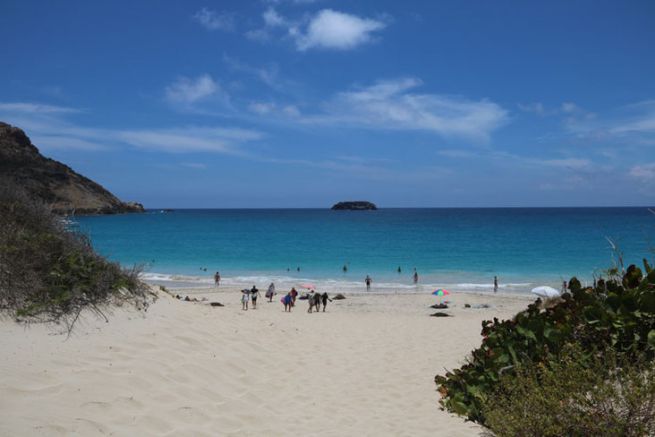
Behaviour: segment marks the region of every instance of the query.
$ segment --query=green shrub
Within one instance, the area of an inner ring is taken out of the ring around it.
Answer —
[[[138,269],[124,270],[116,263],[109,262],[94,251],[88,239],[80,233],[67,230],[62,218],[54,215],[42,204],[26,195],[19,187],[5,180],[0,182],[0,310],[11,313],[18,318],[41,321],[63,321],[72,326],[83,308],[89,308],[101,313],[100,305],[115,301],[130,301],[139,305],[147,305],[150,294],[146,285],[138,280]]]
[[[576,345],[584,351],[614,352],[624,357],[644,356],[651,360],[655,352],[655,271],[644,261],[646,276],[634,266],[630,266],[623,276],[617,269],[609,271],[606,278],[597,281],[595,288],[583,288],[575,278],[569,281],[571,293],[566,293],[559,304],[543,309],[539,300],[510,320],[485,321],[482,325],[483,344],[473,351],[467,363],[460,368],[434,378],[442,395],[441,403],[446,409],[483,424],[487,421],[482,405],[497,389],[503,377],[513,377],[518,367],[536,365],[550,366],[557,362],[562,351],[571,345]]]
[[[616,353],[588,353],[575,346],[564,351],[559,360],[544,364],[529,363],[518,366],[513,374],[502,376],[494,392],[482,402],[482,409],[488,427],[495,435],[504,436],[643,436],[655,434],[655,369],[652,362],[642,356],[637,360],[624,361]]]

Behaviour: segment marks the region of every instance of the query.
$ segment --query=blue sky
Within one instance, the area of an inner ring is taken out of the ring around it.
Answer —
[[[141,201],[148,207],[325,207],[339,200],[364,199],[386,206],[560,206],[646,205],[655,203],[655,7],[653,1],[358,1],[321,0],[62,2],[3,1],[0,22],[0,119],[22,127],[44,154],[64,162],[107,187],[123,199]]]

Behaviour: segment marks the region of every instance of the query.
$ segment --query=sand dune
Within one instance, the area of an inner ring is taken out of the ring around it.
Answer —
[[[70,338],[56,333],[57,327],[37,325],[25,327],[8,320],[1,322],[0,347],[3,352],[0,361],[0,435],[335,435],[478,435],[481,428],[438,409],[438,395],[433,380],[435,373],[459,365],[467,353],[480,342],[480,321],[494,316],[510,316],[527,304],[525,299],[459,294],[451,298],[453,318],[428,318],[434,297],[421,295],[355,296],[328,305],[327,313],[307,314],[304,301],[291,314],[283,312],[279,301],[261,302],[258,310],[241,311],[237,291],[223,291],[205,296],[227,304],[222,308],[179,301],[164,293],[145,315],[129,309],[115,309],[108,324],[88,314],[79,324]],[[490,302],[492,309],[463,308],[464,303]]]

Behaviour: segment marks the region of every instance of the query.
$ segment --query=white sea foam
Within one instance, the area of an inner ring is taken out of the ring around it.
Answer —
[[[294,277],[282,275],[241,275],[230,277],[221,277],[221,287],[240,288],[249,288],[254,285],[262,289],[267,287],[272,281],[278,290],[285,290],[294,287],[301,289],[307,284],[314,284],[317,290],[333,293],[339,292],[356,293],[364,293],[368,292],[382,294],[407,293],[428,293],[439,288],[459,292],[478,292],[493,291],[493,283],[447,283],[430,281],[417,284],[386,281],[373,283],[371,291],[367,291],[363,280],[357,281],[342,279],[333,279],[302,277]],[[196,276],[150,272],[140,275],[147,282],[158,285],[164,285],[171,288],[215,288],[213,276]],[[505,293],[527,293],[538,284],[530,282],[500,283],[498,288]],[[559,284],[549,284],[555,286]]]

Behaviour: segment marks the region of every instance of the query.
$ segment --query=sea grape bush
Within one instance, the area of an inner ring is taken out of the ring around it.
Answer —
[[[124,270],[117,264],[108,261],[94,251],[88,239],[84,235],[67,229],[60,217],[53,214],[41,203],[31,198],[18,186],[7,180],[0,180],[0,311],[22,320],[37,321],[63,321],[68,323],[70,329],[83,309],[88,308],[101,314],[100,306],[107,303],[129,301],[140,307],[146,306],[151,296],[147,286],[138,279],[138,269]]]
[[[472,352],[466,364],[460,368],[435,377],[435,381],[442,396],[441,403],[444,408],[482,424],[486,423],[483,405],[498,388],[502,378],[515,376],[517,368],[533,365],[549,366],[560,361],[564,350],[574,345],[588,355],[610,351],[624,357],[644,357],[651,361],[655,353],[655,270],[644,260],[645,275],[639,267],[630,265],[623,275],[617,268],[608,271],[606,277],[597,281],[594,287],[583,288],[575,277],[569,281],[569,290],[556,305],[544,309],[539,300],[510,320],[497,320],[482,322],[482,345]]]

